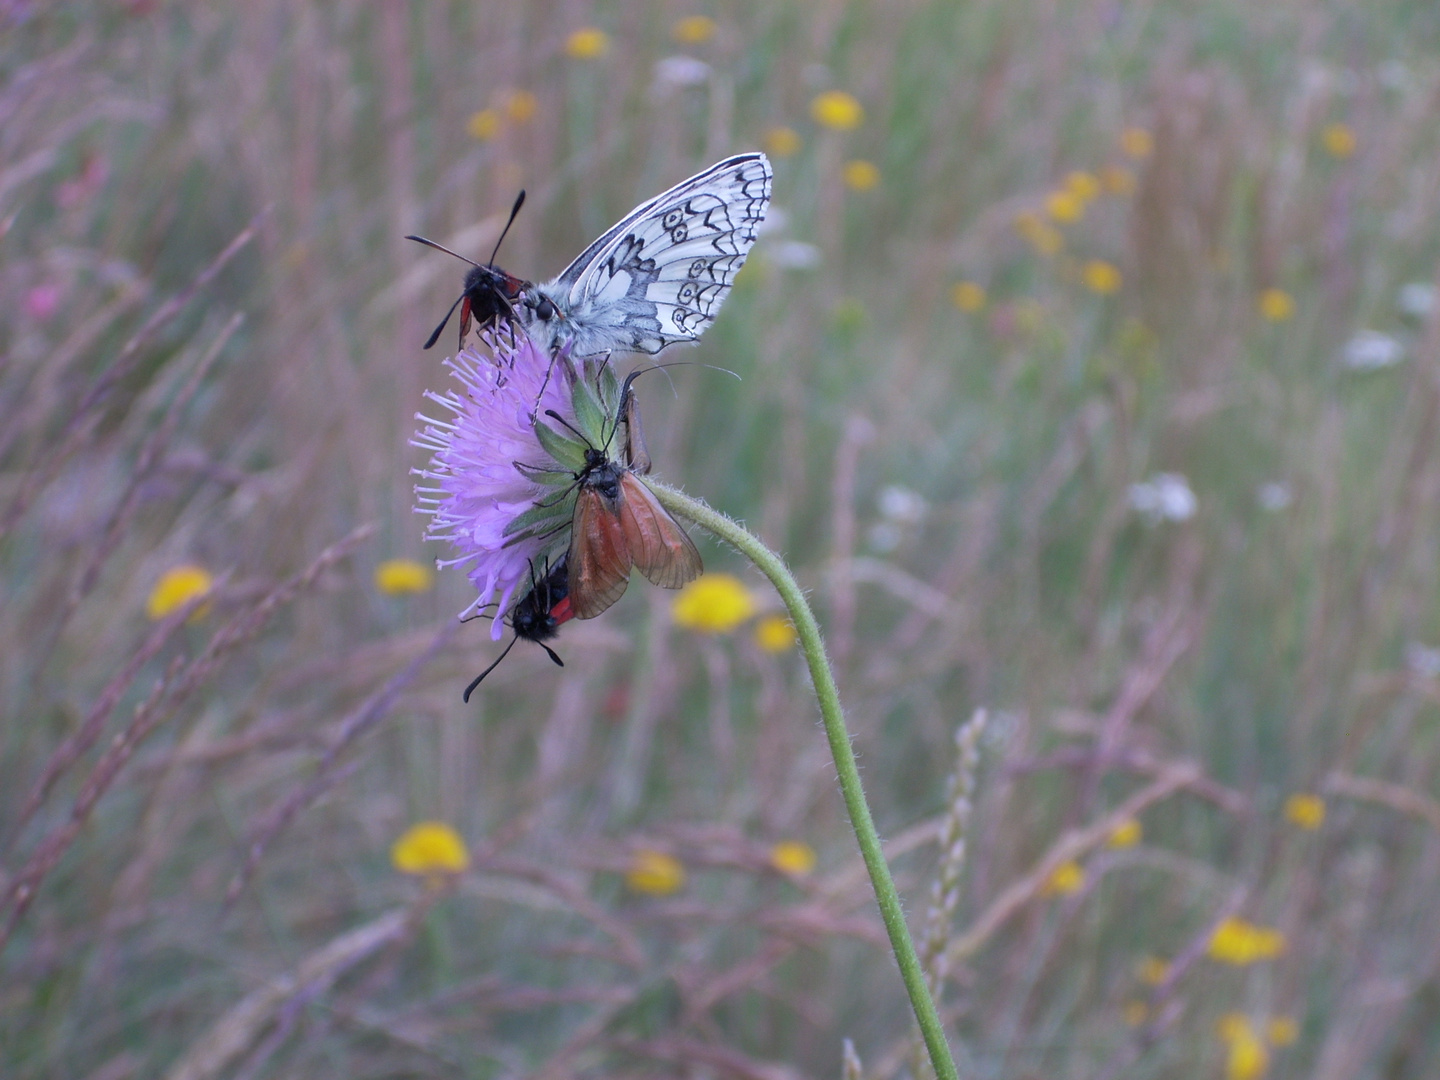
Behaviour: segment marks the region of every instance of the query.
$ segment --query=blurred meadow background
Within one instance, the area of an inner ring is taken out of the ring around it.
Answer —
[[[776,166],[771,220],[718,321],[697,348],[666,355],[730,368],[680,367],[638,383],[657,474],[746,522],[793,563],[825,627],[868,789],[965,1078],[1419,1078],[1440,1073],[1440,336],[1440,7],[1370,0],[677,2],[4,3],[0,9],[0,1073],[10,1079],[666,1076],[750,1080],[921,1076],[901,988],[841,805],[806,675],[771,591],[731,553],[700,537],[709,585],[678,597],[638,581],[603,619],[562,628],[563,671],[523,642],[465,706],[460,691],[498,652],[485,623],[455,623],[473,594],[411,510],[421,392],[448,389],[443,351],[419,348],[459,289],[463,265],[401,238],[414,231],[485,259],[521,186],[530,194],[498,261],[526,279],[549,278],[628,208],[728,153],[764,148]]]

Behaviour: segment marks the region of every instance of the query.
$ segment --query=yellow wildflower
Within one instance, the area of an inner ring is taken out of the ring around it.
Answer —
[[[842,174],[845,184],[854,191],[865,191],[875,187],[880,181],[880,174],[878,169],[872,162],[861,159],[848,161],[844,166]]]
[[[1107,191],[1115,195],[1126,196],[1133,194],[1136,186],[1135,174],[1130,170],[1120,166],[1111,166],[1102,170],[1101,177],[1101,183]]]
[[[770,155],[779,158],[792,156],[801,149],[801,139],[798,133],[788,126],[776,126],[769,129],[764,136],[765,146]]]
[[[1122,1008],[1122,1016],[1126,1025],[1132,1027],[1138,1027],[1148,1019],[1149,1007],[1145,1002],[1137,999],[1132,999],[1125,1002]]]
[[[667,854],[649,849],[643,849],[634,853],[625,876],[627,886],[634,892],[656,896],[670,895],[680,890],[685,882],[685,869],[677,859]]]
[[[1084,216],[1085,202],[1069,190],[1062,189],[1052,192],[1045,201],[1046,211],[1052,219],[1062,224],[1074,224]]]
[[[376,587],[380,592],[391,595],[426,592],[432,587],[434,575],[432,569],[427,565],[408,559],[392,559],[381,562],[376,568],[374,578]]]
[[[685,586],[672,602],[672,616],[677,625],[683,628],[706,633],[729,633],[750,618],[755,612],[755,600],[749,589],[735,576],[722,573],[704,574]]]
[[[1213,960],[1237,966],[1245,966],[1256,962],[1273,958],[1283,953],[1286,945],[1284,937],[1278,930],[1257,925],[1237,917],[1231,916],[1226,918],[1215,928],[1207,947],[1208,954]]]
[[[980,311],[985,305],[987,298],[986,290],[977,283],[970,281],[961,281],[952,287],[951,294],[952,303],[960,310],[967,313],[974,313]]]
[[[1131,818],[1121,823],[1112,830],[1107,839],[1106,846],[1112,849],[1122,849],[1132,847],[1139,843],[1143,835],[1143,828],[1140,822],[1136,819]]]
[[[701,14],[680,19],[672,28],[672,37],[681,44],[694,45],[703,43],[713,37],[717,29],[717,25],[713,19]]]
[[[602,56],[609,49],[609,38],[603,31],[592,27],[587,27],[574,32],[566,39],[565,50],[570,57],[577,59],[593,59]]]
[[[1263,318],[1271,322],[1283,322],[1289,320],[1294,314],[1294,301],[1290,294],[1278,288],[1268,288],[1261,292],[1257,301],[1258,309]]]
[[[1292,1017],[1276,1017],[1269,1021],[1266,1028],[1267,1039],[1272,1046],[1283,1047],[1291,1045],[1297,1041],[1299,1034],[1299,1028],[1297,1023]]]
[[[817,858],[815,851],[807,844],[797,841],[782,841],[772,846],[769,856],[771,866],[782,873],[794,876],[803,876],[813,871]]]
[[[1322,144],[1327,152],[1332,156],[1338,159],[1344,159],[1350,157],[1356,149],[1357,141],[1355,133],[1347,124],[1337,122],[1326,126],[1321,133]]]
[[[159,620],[196,598],[208,594],[213,586],[213,576],[200,566],[186,564],[174,567],[164,573],[152,589],[147,599],[146,614],[151,620]],[[197,620],[208,612],[209,604],[198,606],[191,616],[191,621]]]
[[[1024,212],[1017,215],[1014,221],[1014,227],[1041,255],[1052,256],[1056,254],[1064,247],[1064,239],[1058,231],[1046,223],[1036,214],[1029,212]]]
[[[1221,1018],[1218,1027],[1220,1038],[1228,1045],[1225,1080],[1257,1080],[1264,1075],[1269,1063],[1268,1051],[1246,1017],[1238,1013],[1230,1013]]]
[[[467,133],[473,138],[479,141],[489,141],[493,139],[500,133],[502,122],[500,115],[496,110],[487,108],[473,113],[469,118],[466,125]]]
[[[1111,263],[1101,260],[1091,260],[1085,264],[1082,273],[1082,278],[1086,287],[1097,294],[1106,295],[1114,293],[1121,287],[1122,277],[1120,271]]]
[[[1170,965],[1164,960],[1157,956],[1151,955],[1143,958],[1137,966],[1136,975],[1142,983],[1152,986],[1158,986],[1168,978],[1170,971]]]
[[[1217,1035],[1222,1041],[1229,1042],[1243,1035],[1244,1031],[1249,1028],[1249,1020],[1242,1012],[1232,1011],[1221,1015],[1216,1022],[1215,1030]]]
[[[505,106],[506,114],[511,121],[517,124],[523,124],[532,119],[538,110],[538,99],[534,93],[521,89],[510,94],[506,100]]]
[[[1325,817],[1326,807],[1323,799],[1317,795],[1298,793],[1290,796],[1285,802],[1284,813],[1287,820],[1303,829],[1312,830],[1320,829]]]
[[[1120,146],[1124,153],[1130,157],[1137,159],[1147,158],[1153,151],[1154,142],[1151,133],[1142,127],[1132,126],[1124,129],[1120,136]]]
[[[754,632],[754,641],[763,651],[771,653],[781,653],[793,648],[797,640],[797,634],[794,626],[787,617],[775,613],[762,618],[757,622]]]
[[[1070,895],[1078,891],[1083,887],[1085,880],[1085,870],[1076,862],[1072,860],[1059,864],[1051,874],[1042,887],[1041,893],[1045,896],[1061,896]]]
[[[864,120],[864,109],[858,100],[847,92],[835,90],[823,93],[815,97],[811,104],[811,114],[813,119],[822,126],[841,131],[851,130],[859,126]]]
[[[1101,186],[1100,182],[1095,175],[1086,171],[1076,170],[1067,174],[1065,181],[1065,190],[1083,202],[1093,201],[1100,194]]]
[[[465,843],[457,831],[446,822],[426,821],[413,825],[396,840],[391,849],[391,863],[399,872],[427,876],[460,873],[469,868],[470,858]]]

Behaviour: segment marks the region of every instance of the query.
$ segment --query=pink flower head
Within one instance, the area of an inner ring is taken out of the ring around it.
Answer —
[[[58,311],[62,297],[60,285],[50,283],[35,286],[28,290],[24,297],[24,309],[27,315],[39,322],[46,322]]]
[[[426,426],[413,437],[411,444],[434,452],[427,469],[414,471],[431,485],[416,485],[417,511],[432,515],[426,538],[448,541],[459,553],[437,565],[464,565],[479,594],[466,612],[497,603],[491,637],[498,639],[503,631],[501,616],[525,593],[534,573],[568,544],[574,468],[556,461],[537,433],[551,410],[578,428],[572,399],[577,376],[567,356],[552,359],[524,335],[499,331],[483,335],[485,350],[466,349],[445,364],[462,385],[445,393],[426,392],[426,397],[452,414],[447,420],[416,415]]]

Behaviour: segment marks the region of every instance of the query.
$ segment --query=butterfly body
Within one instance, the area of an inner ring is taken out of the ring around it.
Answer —
[[[754,242],[770,201],[772,170],[764,154],[750,153],[725,159],[635,208],[594,242],[555,279],[524,288],[521,316],[532,339],[552,354],[567,345],[578,359],[614,351],[655,353],[671,344],[696,340],[714,320]]]

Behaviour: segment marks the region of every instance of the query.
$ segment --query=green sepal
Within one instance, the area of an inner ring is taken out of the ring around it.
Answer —
[[[554,460],[574,473],[584,468],[586,447],[583,443],[559,434],[545,424],[537,420],[534,426],[534,431],[542,447]]]
[[[576,379],[572,391],[572,401],[579,431],[592,441],[593,447],[602,448],[608,443],[607,416],[594,389],[588,380]]]
[[[526,479],[544,487],[561,488],[574,484],[576,478],[574,473],[566,471],[522,468],[521,470]]]
[[[548,531],[538,527],[544,524],[553,527],[561,525],[573,515],[574,499],[570,495],[553,505],[536,505],[511,520],[504,529],[504,536],[513,537],[528,532],[538,533]]]
[[[613,423],[618,413],[620,385],[615,372],[615,365],[607,363],[603,367],[598,379],[599,392],[603,410],[607,418]]]

